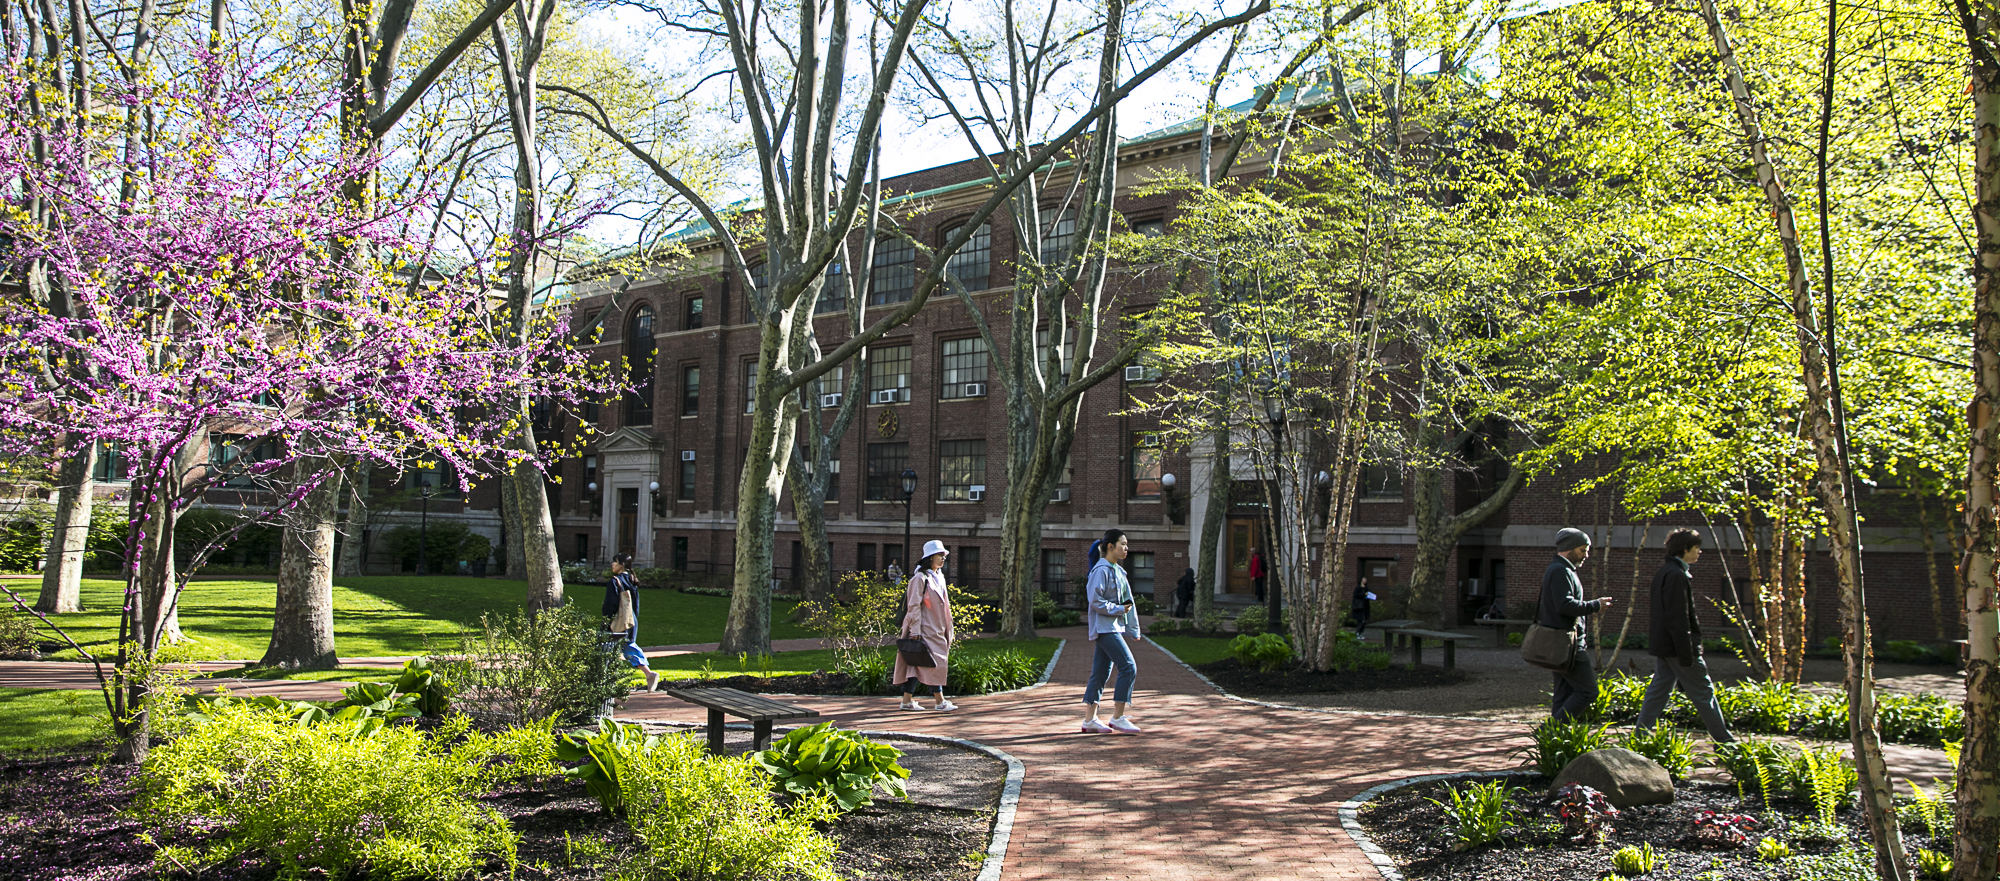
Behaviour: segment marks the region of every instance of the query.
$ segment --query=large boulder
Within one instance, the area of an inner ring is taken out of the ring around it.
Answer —
[[[1675,789],[1669,773],[1659,764],[1631,750],[1613,747],[1595,750],[1580,756],[1568,763],[1557,776],[1551,791],[1572,783],[1584,785],[1602,792],[1615,807],[1622,809],[1633,806],[1669,803],[1674,799]]]

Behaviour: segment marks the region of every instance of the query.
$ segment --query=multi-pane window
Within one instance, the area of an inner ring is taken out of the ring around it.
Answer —
[[[585,422],[594,425],[600,420],[600,410],[599,395],[595,393],[587,393],[583,400],[583,418]]]
[[[404,473],[404,488],[409,491],[438,493],[446,486],[449,475],[448,469],[440,463],[430,462],[416,464]],[[237,485],[233,479],[229,485]]]
[[[1136,594],[1154,595],[1155,573],[1155,555],[1151,552],[1130,552],[1123,563],[1133,590]]]
[[[869,403],[907,402],[911,400],[910,385],[911,346],[906,344],[871,348],[869,355]]]
[[[839,458],[829,458],[827,476],[823,501],[837,501],[839,497],[840,471]],[[808,479],[813,476],[813,461],[802,447],[801,455],[805,460],[805,466]]]
[[[876,545],[872,543],[860,543],[857,547],[857,569],[864,572],[872,572],[876,565]]]
[[[958,564],[958,575],[956,583],[961,587],[975,591],[979,586],[981,578],[981,570],[980,549],[976,547],[960,547],[957,552]]]
[[[1038,370],[1059,373],[1066,371],[1075,361],[1076,327],[1070,326],[1065,329],[1063,347],[1061,352],[1062,366],[1053,371],[1048,367],[1049,351],[1048,347],[1049,331],[1045,328],[1036,331],[1036,354]]]
[[[589,533],[574,533],[574,542],[575,559],[580,564],[587,563],[589,559]]]
[[[696,463],[692,455],[692,451],[683,451],[681,459],[680,479],[678,488],[677,499],[683,501],[692,501],[695,496],[695,485]]]
[[[687,297],[685,302],[684,329],[692,330],[703,327],[704,313],[704,298],[699,296]]]
[[[1381,499],[1397,499],[1403,496],[1401,467],[1391,464],[1365,464],[1360,477],[1362,498]]]
[[[845,393],[845,364],[833,368],[815,380],[812,393],[823,407],[838,407],[841,403],[840,396]]]
[[[985,482],[985,440],[947,440],[940,444],[939,463],[939,501],[969,501],[969,493],[975,486],[983,491]]]
[[[98,441],[97,453],[92,472],[92,480],[100,482],[123,481],[129,480],[129,464],[121,447],[114,443]]]
[[[1165,235],[1165,224],[1164,220],[1156,218],[1131,221],[1131,230],[1135,233],[1149,237],[1159,237]]]
[[[699,412],[699,400],[701,379],[699,366],[688,366],[683,368],[683,390],[681,410],[681,416],[697,416]]]
[[[229,475],[221,486],[233,488],[246,488],[256,486],[257,478],[249,473],[249,465],[276,457],[276,442],[268,439],[262,440],[249,448],[245,448],[245,439],[239,436],[217,434],[210,437],[210,467],[219,472]]]
[[[944,341],[942,348],[943,384],[941,394],[942,398],[960,398],[984,395],[987,379],[988,349],[982,336],[963,339]]]
[[[1060,468],[1058,482],[1053,489],[1049,502],[1053,503],[1069,502],[1073,475],[1070,459],[1066,456]]]
[[[815,308],[815,314],[838,312],[845,311],[848,286],[843,263],[839,261],[833,261],[828,266]]]
[[[755,362],[745,361],[743,364],[745,413],[754,413],[756,406],[757,367]]]
[[[906,302],[911,299],[915,280],[915,251],[913,243],[902,239],[883,239],[878,242],[874,258],[869,305],[879,305]]]
[[[628,323],[626,354],[628,369],[628,380],[631,386],[626,403],[626,423],[630,425],[651,425],[653,420],[654,314],[650,307],[642,304],[634,312]]]
[[[1052,217],[1047,213],[1043,213],[1044,227],[1041,237],[1039,253],[1041,262],[1048,266],[1060,265],[1069,259],[1074,242],[1076,229],[1076,211],[1074,207],[1065,209]]]
[[[908,442],[870,443],[867,448],[866,500],[899,500],[903,498],[901,485],[902,473],[908,468]]]
[[[1066,551],[1045,549],[1042,553],[1042,574],[1043,590],[1059,598],[1062,596],[1067,576]]]
[[[758,263],[749,268],[752,289],[744,299],[746,321],[752,323],[757,322],[757,302],[767,296],[769,291],[769,283],[766,263]]]
[[[982,223],[971,235],[962,247],[949,258],[947,265],[947,273],[970,291],[982,290],[989,286],[991,257],[991,234],[990,223]],[[961,225],[945,231],[944,238],[947,242],[964,230]]]
[[[584,494],[582,503],[580,506],[585,513],[589,513],[590,508],[588,495],[593,491],[593,487],[598,481],[598,459],[596,455],[585,455],[583,459],[583,481],[579,489]]]
[[[1160,478],[1163,472],[1163,456],[1158,436],[1150,433],[1137,433],[1134,437],[1130,461],[1130,494],[1132,498],[1154,498],[1161,494]]]

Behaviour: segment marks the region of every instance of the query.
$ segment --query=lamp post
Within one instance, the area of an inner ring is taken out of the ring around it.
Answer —
[[[1173,473],[1169,472],[1163,474],[1160,479],[1168,524],[1178,525],[1181,521],[1177,515],[1178,511],[1176,491],[1177,477]]]
[[[419,551],[415,574],[421,576],[427,574],[427,514],[428,500],[433,494],[427,480],[420,495],[421,504],[420,511],[420,534]]]
[[[901,475],[901,488],[905,505],[905,523],[904,538],[902,554],[906,570],[908,561],[911,536],[912,503],[917,484],[917,473],[912,469],[906,468]]]
[[[656,481],[651,481],[648,488],[652,512],[655,517],[665,517],[665,502],[660,492],[660,484]]]
[[[1266,542],[1273,550],[1273,558],[1278,557],[1279,527],[1279,506],[1282,501],[1283,445],[1286,416],[1284,398],[1274,390],[1265,394],[1262,400],[1273,440],[1272,467],[1270,477],[1273,482],[1268,520],[1269,526]],[[1269,563],[1266,567],[1269,599],[1267,607],[1267,632],[1279,633],[1282,611],[1282,583],[1280,579],[1270,578]]]

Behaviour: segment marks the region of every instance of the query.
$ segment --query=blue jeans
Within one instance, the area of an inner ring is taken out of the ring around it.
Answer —
[[[1123,634],[1117,633],[1101,633],[1093,642],[1095,649],[1091,675],[1088,681],[1083,702],[1094,705],[1100,702],[1101,690],[1107,679],[1113,664],[1117,666],[1119,675],[1114,694],[1115,701],[1129,704],[1136,673],[1136,662]]]

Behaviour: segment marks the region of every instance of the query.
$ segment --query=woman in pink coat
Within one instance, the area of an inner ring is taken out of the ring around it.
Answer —
[[[951,608],[943,569],[948,553],[941,541],[931,540],[923,547],[923,555],[906,588],[906,612],[899,633],[899,639],[921,639],[935,666],[910,665],[904,652],[898,652],[894,668],[893,680],[902,683],[901,710],[924,710],[915,700],[915,685],[920,682],[932,688],[936,699],[934,711],[949,711],[957,709],[943,694],[948,675],[948,654],[955,637]]]

